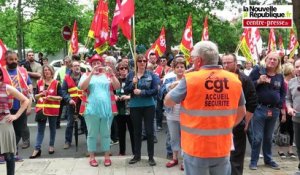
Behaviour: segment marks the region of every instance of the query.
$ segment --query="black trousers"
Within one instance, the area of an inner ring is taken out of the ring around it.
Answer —
[[[117,122],[118,129],[119,145],[119,154],[124,155],[125,155],[126,151],[126,131],[128,127],[130,138],[131,144],[132,154],[134,154],[134,149],[135,145],[134,138],[134,131],[132,121],[129,115],[117,115],[115,118]]]
[[[14,175],[15,173],[15,162],[14,153],[4,153],[3,155],[6,162],[7,174],[8,175]]]
[[[141,155],[141,146],[142,124],[142,120],[144,120],[145,130],[146,130],[147,142],[147,146],[148,154],[149,158],[153,158],[154,154],[154,141],[153,143],[154,135],[154,130],[153,126],[154,120],[155,106],[150,106],[148,107],[138,107],[130,108],[130,113],[133,124],[134,132],[134,136],[135,148],[134,153],[135,157],[140,157]]]
[[[243,121],[235,127],[233,129],[233,141],[235,150],[231,152],[230,158],[232,173],[230,174],[235,175],[242,175],[243,173],[244,164],[244,160],[246,148],[246,132],[244,131],[245,125],[244,119]]]
[[[286,122],[282,123],[281,122],[282,117],[281,112],[279,116],[280,128],[280,133],[287,133],[285,132],[289,133],[290,137],[290,146],[292,146],[294,141],[294,132],[293,125],[292,116],[291,116],[287,114],[286,117]]]
[[[22,137],[22,135],[27,125],[27,119],[26,112],[25,110],[17,120],[13,121],[13,125],[16,137],[16,144],[18,145],[19,142]],[[12,114],[16,114],[18,110],[11,109],[10,112]]]
[[[117,117],[114,117],[111,125],[111,140],[114,141],[114,142],[119,140],[118,135],[118,124],[116,118]]]

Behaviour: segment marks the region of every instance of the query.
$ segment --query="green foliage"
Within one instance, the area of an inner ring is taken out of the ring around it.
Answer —
[[[3,12],[0,13],[0,19],[1,23],[0,28],[0,37],[7,46],[7,47],[12,48],[16,48],[16,20],[17,22],[16,12],[12,9],[5,9],[3,14]]]

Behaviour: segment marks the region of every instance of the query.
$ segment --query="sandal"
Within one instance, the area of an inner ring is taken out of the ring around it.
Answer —
[[[99,166],[98,165],[98,162],[94,159],[93,159],[89,161],[90,166],[95,167]]]
[[[170,168],[178,164],[178,159],[174,160],[174,159],[166,163],[166,167],[169,168]]]
[[[112,163],[110,159],[105,159],[104,162],[104,166],[105,166],[108,167],[106,166],[111,166],[111,162]]]
[[[286,158],[286,155],[282,152],[278,152],[278,155],[282,158]]]

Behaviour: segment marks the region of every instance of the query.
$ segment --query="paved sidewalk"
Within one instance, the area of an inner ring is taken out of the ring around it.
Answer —
[[[131,157],[127,156],[123,157],[116,156],[112,156],[112,167],[104,167],[103,162],[103,157],[96,157],[99,163],[99,167],[90,167],[88,163],[88,158],[65,158],[43,159],[26,159],[22,162],[16,163],[16,175],[183,175],[183,172],[179,170],[179,165],[175,167],[171,168],[165,168],[166,159],[159,158],[155,158],[158,166],[150,167],[147,161],[147,157],[142,157],[142,161],[134,165],[129,165],[128,162]],[[249,156],[245,160],[245,168],[244,175],[294,175],[297,171],[298,161],[289,159],[283,160],[275,159],[281,167],[281,170],[274,170],[263,165],[263,160],[260,160],[258,170],[254,171],[248,169],[249,160]],[[6,168],[5,164],[0,165],[0,175],[6,175]]]

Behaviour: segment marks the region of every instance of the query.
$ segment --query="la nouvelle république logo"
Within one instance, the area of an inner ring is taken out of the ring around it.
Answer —
[[[270,6],[263,5],[257,6],[259,5],[250,5],[248,6],[243,6],[243,27],[246,28],[252,27],[263,28],[292,28],[293,26],[293,6],[291,5],[268,5]]]

